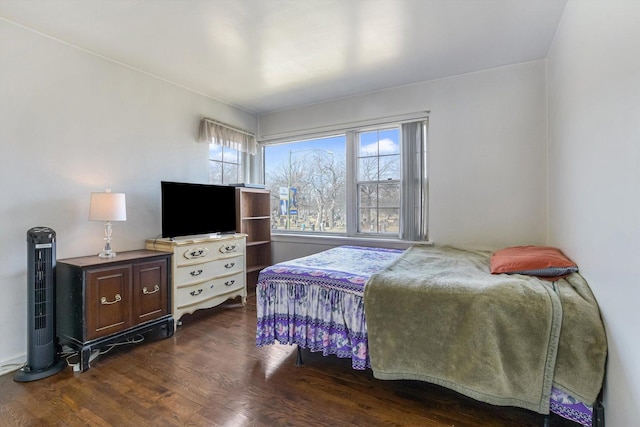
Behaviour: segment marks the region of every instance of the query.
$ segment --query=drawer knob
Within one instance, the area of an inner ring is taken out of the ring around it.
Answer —
[[[158,292],[160,288],[159,287],[158,285],[155,285],[153,291],[148,291],[147,287],[143,287],[143,294],[147,295],[152,294]]]
[[[235,265],[235,263],[231,262],[232,263],[228,263],[224,265],[225,268],[230,269],[234,267]]]
[[[200,295],[203,291],[203,289],[199,289],[195,291],[191,291],[190,294],[190,295],[195,296]]]
[[[237,244],[231,244],[229,245],[224,245],[220,247],[219,251],[222,253],[231,253],[236,251],[238,246]]]
[[[193,278],[194,277],[201,275],[203,272],[202,268],[197,270],[191,271],[190,274]]]
[[[226,282],[225,283],[225,284],[227,287],[232,286],[235,282],[235,280],[231,280]]]
[[[209,252],[209,249],[205,247],[200,247],[202,248],[198,248],[186,251],[183,256],[188,259],[194,259],[199,258],[206,257]]]
[[[101,297],[100,302],[100,303],[104,305],[108,305],[113,304],[118,302],[122,299],[120,294],[116,294],[115,296],[115,300],[113,301],[108,301],[106,297]]]

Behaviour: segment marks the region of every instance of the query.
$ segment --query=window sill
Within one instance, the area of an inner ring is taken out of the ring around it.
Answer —
[[[412,242],[414,241],[406,241],[395,238],[356,237],[337,235],[292,234],[286,233],[279,234],[273,232],[271,236],[271,241],[277,243],[292,243],[313,244],[336,245],[334,246],[346,245],[376,246],[394,248],[405,249],[414,244],[427,244],[431,246],[432,242],[426,241]]]

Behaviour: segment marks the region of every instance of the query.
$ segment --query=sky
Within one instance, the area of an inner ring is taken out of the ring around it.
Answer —
[[[280,144],[267,146],[265,150],[265,172],[267,176],[275,169],[282,165],[288,165],[290,152],[293,160],[300,160],[300,157],[316,150],[322,150],[329,151],[337,158],[345,159],[346,155],[346,138],[343,134],[338,136],[330,137],[309,140],[292,144]],[[359,156],[373,155],[382,154],[386,154],[399,153],[399,132],[397,128],[387,130],[367,132],[360,133],[359,150]]]
[[[286,144],[270,145],[265,148],[265,174],[268,176],[274,169],[278,169],[279,165],[288,165],[290,152],[293,160],[298,160],[302,157],[317,150],[321,150],[330,151],[335,157],[344,159],[346,155],[345,151],[346,147],[344,134],[339,136],[310,140],[293,144]]]

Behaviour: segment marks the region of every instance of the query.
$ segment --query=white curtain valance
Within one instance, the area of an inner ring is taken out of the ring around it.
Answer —
[[[257,144],[255,134],[239,128],[219,122],[215,120],[207,118],[203,118],[200,123],[199,132],[199,142],[212,143],[253,155],[257,154]]]

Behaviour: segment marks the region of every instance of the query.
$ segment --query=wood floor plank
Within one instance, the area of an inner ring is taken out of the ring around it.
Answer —
[[[74,373],[71,368],[45,379],[27,383],[14,382],[11,373],[0,377],[0,425],[5,426],[168,426],[386,426],[527,427],[542,426],[543,416],[516,408],[503,408],[480,403],[440,387],[415,381],[381,381],[374,379],[370,370],[354,371],[349,360],[303,351],[304,365],[297,367],[295,346],[277,345],[255,348],[256,316],[255,295],[251,295],[246,307],[234,301],[186,316],[173,337],[165,339],[150,335],[140,344],[119,346],[94,360],[86,373]],[[578,425],[554,416],[552,427],[574,427]]]

